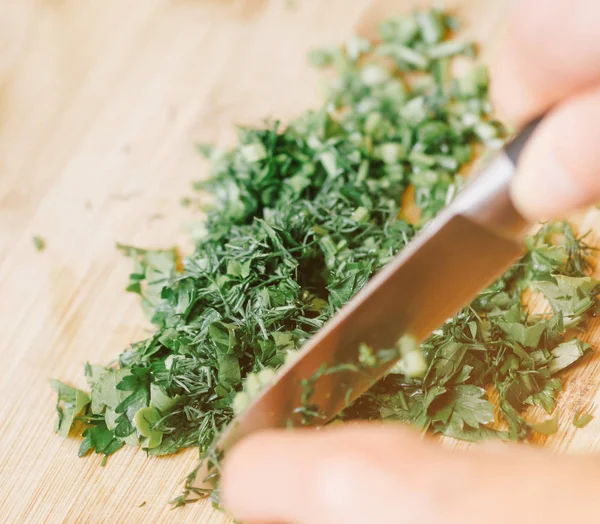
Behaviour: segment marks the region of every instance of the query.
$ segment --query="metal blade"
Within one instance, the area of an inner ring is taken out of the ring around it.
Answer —
[[[399,338],[408,333],[422,340],[469,302],[484,287],[502,274],[522,253],[522,246],[517,242],[495,233],[464,216],[447,213],[435,221],[412,242],[303,347],[297,359],[280,370],[275,382],[254,401],[248,409],[235,419],[219,440],[217,449],[226,450],[241,438],[260,429],[302,425],[302,416],[298,409],[302,404],[303,383],[325,367],[358,363],[359,345],[364,344],[375,350],[394,348]],[[346,371],[320,376],[310,402],[319,408],[317,423],[324,423],[365,392],[396,363],[396,359],[364,372]]]
[[[311,409],[317,414],[309,423],[325,423],[364,393],[390,370],[400,358],[399,352],[391,352],[392,358],[377,362],[375,366],[360,366],[360,348],[364,343],[374,352],[394,348],[401,337],[409,333],[421,341],[474,298],[478,292],[509,268],[523,252],[522,239],[528,227],[527,222],[513,206],[510,194],[510,185],[520,153],[540,122],[540,118],[531,122],[496,156],[458,197],[356,295],[338,313],[332,320],[304,345],[296,359],[279,371],[273,384],[260,394],[246,410],[231,423],[208,453],[193,482],[196,488],[210,488],[216,474],[213,467],[221,452],[225,452],[243,437],[261,429],[289,427],[307,423],[305,405],[309,385]]]

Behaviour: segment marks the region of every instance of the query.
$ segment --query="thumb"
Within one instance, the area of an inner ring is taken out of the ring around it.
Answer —
[[[517,176],[513,185],[513,198],[518,209],[526,216],[533,219],[545,219],[561,216],[580,208],[600,202],[600,146],[598,140],[600,133],[600,86],[565,101],[551,112],[541,124],[524,151],[519,164]]]

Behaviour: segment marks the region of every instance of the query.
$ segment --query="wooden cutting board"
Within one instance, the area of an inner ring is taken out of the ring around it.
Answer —
[[[150,247],[190,246],[181,224],[200,218],[178,205],[192,181],[205,176],[206,166],[193,149],[194,141],[232,143],[234,123],[259,124],[266,117],[286,119],[320,102],[318,75],[306,65],[305,54],[312,46],[338,43],[358,27],[367,30],[391,3],[398,11],[415,5],[413,1],[329,0],[31,0],[1,0],[0,9],[0,395],[0,522],[223,522],[227,520],[204,502],[171,512],[166,502],[179,493],[181,480],[195,462],[194,450],[173,457],[148,459],[142,451],[128,448],[114,455],[102,469],[99,456],[77,459],[78,438],[61,439],[53,434],[55,396],[47,381],[54,376],[84,388],[83,362],[106,363],[130,343],[145,336],[148,326],[142,317],[135,297],[122,292],[130,266],[114,249],[115,241]],[[576,409],[591,407],[600,389],[600,354],[572,371],[561,401],[561,431],[546,442],[556,450],[595,450],[600,443],[600,418],[578,431],[569,423]],[[482,37],[488,37],[503,1],[451,1]],[[581,229],[600,231],[600,215],[596,210],[581,218]],[[600,348],[599,323],[593,322],[587,339]],[[32,236],[43,235],[48,248],[40,253],[33,248]]]

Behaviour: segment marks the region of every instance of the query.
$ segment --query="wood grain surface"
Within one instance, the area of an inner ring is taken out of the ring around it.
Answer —
[[[329,0],[0,0],[0,522],[227,522],[205,502],[171,511],[166,501],[179,494],[182,479],[196,461],[194,450],[165,458],[147,458],[142,451],[126,447],[101,468],[99,456],[77,459],[78,438],[62,439],[53,434],[55,396],[47,380],[54,376],[84,388],[83,362],[107,363],[131,342],[144,337],[148,329],[135,298],[123,291],[130,264],[114,250],[115,240],[147,247],[190,246],[182,224],[200,219],[178,205],[192,181],[205,176],[206,166],[193,149],[194,141],[232,143],[234,123],[259,124],[266,118],[286,119],[320,102],[319,76],[306,65],[305,54],[312,46],[337,43],[358,29],[369,32],[376,20],[392,8],[399,12],[417,4],[411,1]],[[592,406],[600,388],[600,352],[572,371],[561,399],[561,431],[545,443],[557,450],[594,451],[600,446],[600,417],[580,431],[570,424],[574,411]],[[459,9],[482,39],[489,38],[503,4],[502,0],[445,2]],[[591,240],[599,244],[600,214],[594,210],[579,219],[581,230],[596,228]],[[599,323],[593,322],[586,339],[600,349]],[[33,248],[32,236],[44,236],[48,248],[40,253]]]

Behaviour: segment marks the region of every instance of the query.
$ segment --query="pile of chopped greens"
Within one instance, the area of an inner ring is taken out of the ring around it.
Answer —
[[[495,147],[503,143],[504,129],[491,115],[486,68],[475,64],[464,76],[454,77],[450,68],[455,55],[473,56],[475,47],[452,36],[458,22],[439,10],[392,18],[381,24],[378,44],[355,36],[340,48],[315,51],[310,56],[315,66],[333,66],[338,74],[328,87],[327,100],[320,110],[307,112],[284,128],[278,122],[261,129],[239,129],[238,145],[229,152],[199,147],[212,163],[212,177],[196,186],[214,197],[194,252],[181,262],[175,250],[155,251],[119,246],[136,264],[127,290],[140,294],[144,310],[157,329],[150,338],[133,344],[108,366],[85,366],[90,395],[55,381],[58,397],[58,433],[66,436],[76,419],[85,423],[80,457],[92,451],[108,456],[125,444],[140,445],[151,455],[165,455],[193,445],[204,453],[218,432],[274,376],[274,371],[370,280],[464,185],[462,174],[480,146]],[[597,311],[600,283],[589,276],[589,249],[566,222],[547,224],[528,240],[529,253],[509,272],[421,345],[426,364],[422,378],[407,377],[399,366],[343,414],[344,418],[384,418],[407,422],[439,434],[474,441],[490,436],[523,440],[533,431],[547,431],[552,424],[532,425],[522,414],[529,404],[540,406],[551,415],[562,383],[559,373],[585,355],[590,346],[571,335]],[[546,315],[528,313],[524,294],[543,294],[552,310]]]

